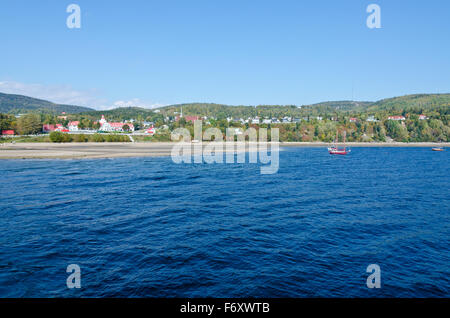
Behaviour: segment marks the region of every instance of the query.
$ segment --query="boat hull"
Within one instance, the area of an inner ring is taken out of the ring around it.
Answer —
[[[329,154],[334,155],[346,155],[350,152],[346,151],[329,151]]]
[[[346,155],[351,152],[350,151],[350,150],[345,149],[329,148],[328,147],[329,154],[334,155]]]

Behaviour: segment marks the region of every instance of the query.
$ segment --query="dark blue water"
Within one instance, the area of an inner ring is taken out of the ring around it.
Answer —
[[[175,165],[169,158],[70,160],[0,161],[0,297],[7,297],[207,297],[238,297],[242,296],[289,297],[327,296],[332,297],[438,297],[450,297],[450,201],[449,152],[436,153],[427,148],[355,148],[349,157],[330,156],[323,148],[290,148],[280,152],[280,169],[277,175],[261,175],[256,164]],[[82,289],[70,291],[66,286],[66,266],[74,263],[81,267]],[[368,289],[366,267],[374,263],[381,267],[381,289]]]

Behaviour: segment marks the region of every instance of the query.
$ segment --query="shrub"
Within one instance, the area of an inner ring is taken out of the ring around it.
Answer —
[[[93,141],[96,142],[105,142],[105,138],[100,134],[94,134],[92,137]]]
[[[104,136],[105,141],[110,142],[130,142],[130,141],[129,137],[125,135],[109,134]]]
[[[51,132],[49,137],[52,142],[59,143],[66,142],[70,142],[72,141],[72,137],[68,134],[65,134],[61,132],[55,131],[53,132]]]
[[[106,142],[112,142],[113,140],[113,136],[110,134],[109,134],[104,137],[104,138]]]
[[[63,141],[61,142],[72,142],[73,140],[72,136],[68,134],[64,134],[63,132]]]
[[[75,135],[74,137],[74,141],[77,142],[86,142],[88,141],[88,137],[86,135],[82,134],[78,135]]]

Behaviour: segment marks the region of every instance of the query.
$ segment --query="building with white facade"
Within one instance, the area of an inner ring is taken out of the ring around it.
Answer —
[[[124,126],[128,126],[129,127],[129,131],[133,132],[134,130],[134,125],[131,123],[123,123],[113,122],[109,122],[108,123],[103,114],[102,117],[100,121],[99,120],[100,127],[99,131],[112,132],[123,132],[124,130]]]

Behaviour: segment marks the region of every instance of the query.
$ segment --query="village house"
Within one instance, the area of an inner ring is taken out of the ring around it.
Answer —
[[[42,130],[45,133],[49,133],[54,131],[65,132],[69,132],[69,129],[65,128],[62,124],[44,124]]]
[[[403,121],[407,119],[403,116],[390,116],[389,115],[388,120],[401,121]]]
[[[252,119],[251,120],[252,123],[255,124],[260,124],[260,118],[257,116]]]
[[[124,130],[124,126],[128,126],[129,127],[129,131],[134,131],[134,125],[130,123],[129,123],[107,122],[104,116],[103,114],[102,117],[100,121],[99,120],[100,127],[99,131],[112,132],[123,132]]]
[[[154,122],[150,122],[144,121],[142,124],[143,127],[149,127],[154,125]]]
[[[179,118],[184,118],[186,122],[190,122],[194,123],[196,120],[200,120],[201,118],[198,116],[187,116],[179,117],[181,116],[176,116],[176,117],[175,121],[177,122],[181,119]]]
[[[279,119],[277,118],[272,118],[272,123],[278,124],[279,123],[280,123]]]
[[[421,114],[420,116],[419,114],[419,120],[426,120],[429,118],[425,115]]]
[[[15,135],[15,131],[13,130],[2,130],[1,133],[1,135],[8,136],[10,136]]]
[[[71,123],[70,121],[68,125],[69,131],[73,132],[71,131],[78,131],[79,129],[79,121],[72,121]]]
[[[44,124],[42,130],[44,133],[48,133],[54,131],[55,131],[56,128],[55,125],[51,124]]]
[[[291,117],[285,117],[282,119],[282,123],[290,123],[291,121]]]
[[[357,118],[351,118],[348,120],[352,123],[356,123],[357,122]]]
[[[156,132],[156,130],[153,125],[149,128],[147,129],[146,129],[145,133],[150,135],[153,136]]]
[[[369,116],[366,120],[366,122],[378,122],[378,120],[373,116]]]

